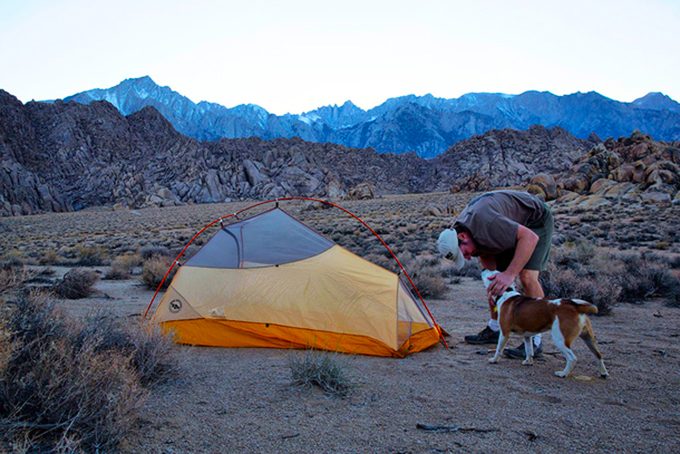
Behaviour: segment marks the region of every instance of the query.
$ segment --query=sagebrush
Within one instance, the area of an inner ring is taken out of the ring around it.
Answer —
[[[4,428],[2,435],[4,442],[29,452],[106,452],[115,451],[120,442],[137,423],[141,406],[148,391],[145,387],[166,377],[173,366],[169,355],[168,340],[147,332],[136,325],[126,327],[110,318],[99,315],[82,320],[69,318],[55,308],[54,304],[44,293],[24,292],[10,301],[0,305],[0,424]]]
[[[322,389],[327,394],[340,397],[346,396],[354,385],[347,371],[347,365],[339,357],[338,353],[320,352],[313,350],[307,350],[300,354],[294,354],[289,357],[289,364],[293,384],[306,387],[316,386]]]

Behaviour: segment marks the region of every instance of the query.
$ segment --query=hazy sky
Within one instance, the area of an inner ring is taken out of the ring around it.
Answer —
[[[594,90],[615,100],[630,101],[651,91],[660,91],[680,101],[680,0],[497,1],[471,0],[392,0],[388,1],[258,0],[111,1],[83,0],[0,0],[0,87],[24,101],[60,98],[88,89],[112,87],[126,78],[150,75],[158,85],[166,85],[195,101],[206,100],[229,106],[253,102],[276,114],[307,111],[323,105],[344,103],[348,99],[366,110],[389,98],[409,94],[454,98],[468,92],[497,92],[516,94],[532,89],[564,94]]]

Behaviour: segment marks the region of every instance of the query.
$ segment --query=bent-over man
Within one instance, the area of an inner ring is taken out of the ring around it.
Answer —
[[[554,223],[550,208],[540,199],[526,192],[507,190],[501,190],[486,193],[473,199],[459,215],[453,225],[453,229],[443,230],[438,240],[438,248],[443,257],[454,260],[457,268],[461,268],[465,261],[477,256],[483,269],[502,271],[494,276],[494,280],[487,290],[491,315],[486,327],[476,335],[465,336],[465,341],[471,344],[497,343],[499,327],[494,301],[496,296],[500,296],[518,276],[525,295],[538,298],[545,297],[539,278],[539,272],[545,270],[550,252]],[[519,348],[505,350],[505,355],[514,358],[525,358],[523,342]],[[542,352],[540,335],[534,336],[535,356]]]

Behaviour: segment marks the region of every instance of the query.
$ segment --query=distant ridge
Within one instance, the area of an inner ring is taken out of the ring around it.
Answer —
[[[436,156],[457,142],[494,129],[508,128],[525,130],[534,125],[563,128],[579,138],[587,138],[593,133],[602,138],[626,136],[639,129],[659,140],[680,140],[680,104],[662,93],[651,93],[630,103],[615,101],[594,92],[558,96],[548,92],[528,91],[518,95],[494,93],[470,93],[454,99],[437,98],[431,95],[420,96],[410,95],[389,99],[380,105],[366,111],[348,101],[340,106],[325,106],[300,114],[273,115],[257,105],[247,104],[230,108],[204,101],[195,103],[168,87],[159,86],[149,76],[125,80],[112,88],[88,90],[63,99],[86,104],[96,100],[107,100],[126,116],[148,106],[155,107],[179,132],[200,140],[214,140],[225,138],[259,137],[265,139],[301,137],[305,141],[334,143],[359,148],[372,148],[381,153],[400,153],[415,151],[419,156],[429,158]]]
[[[563,129],[534,126],[525,131],[495,130],[459,143],[436,158],[427,160],[410,153],[398,154],[378,154],[375,150],[351,148],[336,144],[307,142],[298,138],[263,140],[259,138],[229,139],[201,142],[180,133],[151,105],[124,117],[109,101],[96,101],[89,104],[57,101],[52,103],[34,102],[24,103],[0,89],[0,216],[79,210],[95,206],[139,207],[218,202],[239,199],[267,199],[292,195],[315,196],[334,199],[350,196],[358,188],[370,185],[374,194],[446,191],[454,186],[478,190],[525,183],[538,172],[558,173],[567,169],[593,144],[574,137]]]

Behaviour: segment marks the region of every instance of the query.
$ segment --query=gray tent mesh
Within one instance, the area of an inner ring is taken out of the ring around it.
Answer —
[[[185,266],[217,268],[251,268],[277,265],[297,261],[319,254],[332,247],[335,243],[325,238],[279,208],[275,208],[242,221],[226,226],[219,231],[190,259],[186,262]]]

